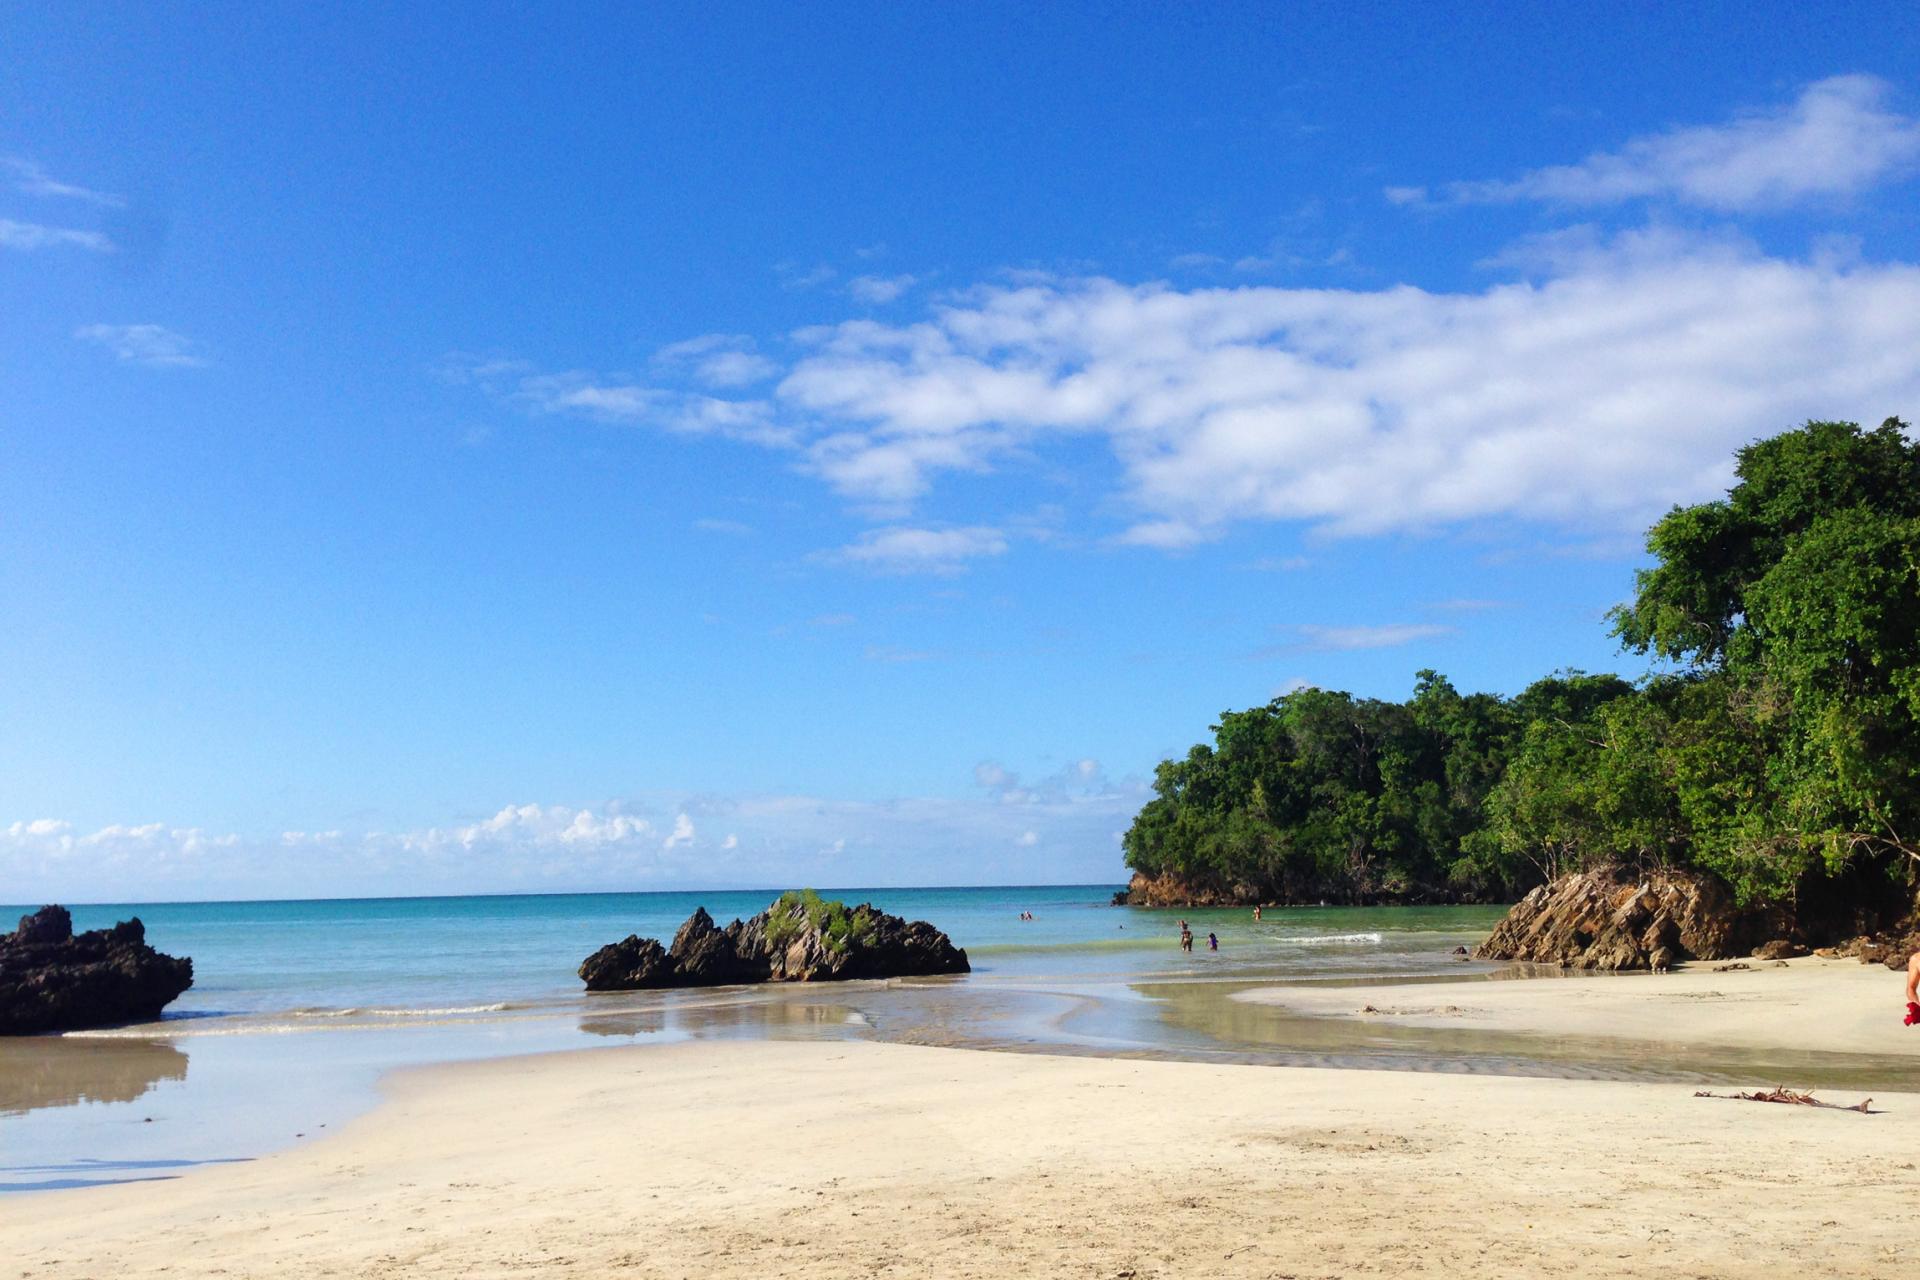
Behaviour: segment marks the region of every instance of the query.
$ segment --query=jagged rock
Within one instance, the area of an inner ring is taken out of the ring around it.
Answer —
[[[22,918],[15,933],[0,936],[0,1034],[24,1034],[100,1026],[158,1018],[164,1007],[193,984],[191,960],[163,955],[146,944],[143,924],[137,917],[106,929],[74,935],[68,910],[54,904]]]
[[[1781,960],[1806,956],[1810,950],[1803,945],[1788,939],[1776,939],[1760,945],[1752,952],[1755,958],[1763,960]]]
[[[1656,973],[1665,973],[1671,971],[1674,961],[1674,957],[1671,948],[1663,945],[1655,948],[1649,954],[1648,961],[1650,969]]]
[[[1125,906],[1130,905],[1131,889],[1121,889],[1114,893],[1111,900],[1111,905],[1118,906]]]
[[[743,954],[737,948],[738,931],[721,931],[703,907],[698,909],[678,930],[668,951],[679,977],[678,985],[727,985],[767,980],[766,961],[751,949]]]
[[[625,940],[602,947],[582,962],[578,972],[589,990],[632,990],[662,988],[677,985],[675,966],[658,940],[629,935]]]
[[[923,921],[908,922],[864,904],[852,908],[812,900],[820,918],[810,915],[806,902],[784,896],[763,913],[720,929],[702,907],[679,928],[669,949],[655,941],[633,937],[601,949],[582,963],[579,973],[590,991],[726,985],[771,981],[823,981],[970,972],[965,950],[954,947],[947,935]]]
[[[1656,949],[1667,948],[1669,962],[1680,959],[1719,959],[1742,954],[1746,923],[1724,885],[1712,876],[1676,870],[1641,873],[1622,868],[1604,868],[1566,876],[1539,887],[1514,906],[1476,952],[1481,958],[1524,961],[1598,970],[1646,970]]]

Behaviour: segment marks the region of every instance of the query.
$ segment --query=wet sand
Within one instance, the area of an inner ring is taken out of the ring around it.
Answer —
[[[1331,987],[1271,986],[1237,992],[1233,1000],[1283,1009],[1291,1014],[1401,1027],[1627,1040],[1685,1048],[1708,1046],[1747,1051],[1783,1048],[1826,1054],[1888,1055],[1920,1062],[1920,1029],[1903,1026],[1905,974],[1851,961],[1809,957],[1785,962],[1747,960],[1745,969],[1719,971],[1716,962],[1693,962],[1666,974],[1587,975],[1554,979],[1399,983]]]
[[[0,1253],[17,1276],[943,1276],[1072,1275],[1110,1277],[1433,1275],[1516,1276],[1884,1276],[1902,1274],[1920,1218],[1920,1094],[1881,1095],[1872,1114],[1694,1098],[1686,1086],[1049,1057],[871,1043],[744,1041],[620,1048],[413,1070],[389,1079],[387,1103],[332,1137],[248,1163],[199,1169],[173,1180],[0,1200]]]

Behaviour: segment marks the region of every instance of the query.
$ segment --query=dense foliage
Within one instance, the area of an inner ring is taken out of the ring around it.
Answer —
[[[1623,647],[1657,664],[1636,687],[1616,677],[1563,672],[1510,697],[1460,693],[1438,673],[1421,671],[1412,699],[1399,704],[1309,688],[1220,718],[1213,741],[1158,767],[1155,792],[1124,837],[1129,866],[1238,898],[1292,901],[1509,897],[1561,872],[1604,862],[1694,866],[1723,876],[1743,902],[1789,902],[1845,877],[1851,885],[1906,886],[1920,860],[1920,449],[1894,419],[1871,431],[1846,423],[1815,423],[1742,449],[1727,498],[1671,511],[1647,535],[1654,566],[1639,573],[1634,597],[1610,615]]]
[[[875,930],[876,922],[870,908],[849,908],[843,901],[823,899],[813,888],[783,893],[769,909],[766,932],[769,944],[775,948],[784,947],[806,930],[817,930],[830,951],[841,952],[870,942]]]

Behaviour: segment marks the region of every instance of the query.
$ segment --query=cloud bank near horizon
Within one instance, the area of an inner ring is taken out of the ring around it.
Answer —
[[[1045,780],[1025,781],[996,762],[977,767],[977,795],[861,801],[794,795],[725,796],[659,793],[593,806],[511,804],[474,820],[395,831],[290,831],[255,837],[159,823],[113,824],[86,832],[61,819],[20,820],[0,827],[0,880],[24,907],[46,901],[126,902],[233,898],[750,888],[887,886],[924,881],[927,866],[950,868],[950,884],[1100,883],[1120,876],[1118,837],[1149,792],[1140,779],[1109,779],[1096,761],[1083,759]]]

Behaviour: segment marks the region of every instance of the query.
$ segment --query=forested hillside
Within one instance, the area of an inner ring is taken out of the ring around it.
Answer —
[[[1647,535],[1653,566],[1639,573],[1632,598],[1610,614],[1615,636],[1650,668],[1636,682],[1571,672],[1545,677],[1514,697],[1460,693],[1440,674],[1424,670],[1404,704],[1309,688],[1220,718],[1212,741],[1158,767],[1155,792],[1125,835],[1126,863],[1172,898],[1248,901],[1506,900],[1559,873],[1608,862],[1695,867],[1724,877],[1742,903],[1789,902],[1808,894],[1904,894],[1920,861],[1920,449],[1893,419],[1870,431],[1849,423],[1814,423],[1742,449],[1727,498],[1671,511]]]

